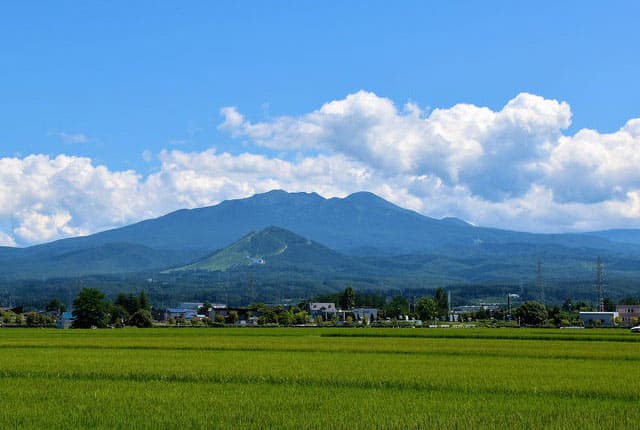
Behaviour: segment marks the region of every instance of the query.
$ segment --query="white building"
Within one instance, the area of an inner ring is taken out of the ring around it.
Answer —
[[[610,327],[615,325],[614,319],[619,316],[619,312],[579,312],[579,320],[583,321],[586,326],[593,326],[597,325],[602,326],[608,326]]]
[[[325,320],[333,318],[338,312],[336,305],[333,303],[313,302],[309,304],[309,313],[312,318],[316,318],[320,316]]]

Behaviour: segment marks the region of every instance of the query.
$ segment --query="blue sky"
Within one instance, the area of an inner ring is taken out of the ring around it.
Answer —
[[[578,231],[614,227],[640,227],[640,179],[634,169],[640,146],[639,126],[633,120],[640,117],[639,3],[631,1],[499,2],[306,2],[96,2],[16,2],[4,5],[0,18],[0,119],[0,244],[20,246],[110,228],[183,207],[206,205],[279,187],[292,191],[316,191],[328,197],[365,189],[431,216],[457,216],[482,225],[539,231]]]

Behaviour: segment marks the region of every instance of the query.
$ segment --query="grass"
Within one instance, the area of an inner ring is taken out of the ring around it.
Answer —
[[[0,417],[0,427],[46,428],[198,428],[231,427],[292,428],[589,428],[634,427],[640,419],[638,404],[640,397],[640,336],[621,331],[589,330],[567,333],[556,330],[503,330],[247,329],[145,329],[72,331],[40,330],[0,330],[0,392],[4,393]]]

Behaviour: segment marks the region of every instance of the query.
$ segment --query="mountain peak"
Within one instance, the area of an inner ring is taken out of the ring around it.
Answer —
[[[336,252],[301,236],[293,232],[278,226],[269,226],[259,231],[250,233],[234,243],[210,256],[190,265],[176,269],[171,271],[182,271],[201,270],[214,271],[219,270],[223,271],[233,268],[247,267],[256,265],[283,266],[289,266],[299,264],[315,266],[319,264],[334,265],[338,264],[345,258]]]
[[[263,201],[265,200],[280,201],[292,198],[299,198],[313,200],[326,200],[318,194],[314,192],[309,193],[305,192],[288,192],[284,190],[280,189],[275,189],[263,193],[259,193],[245,199],[243,200],[256,200]]]
[[[385,200],[373,193],[368,191],[360,191],[351,194],[347,196],[344,200],[350,201],[361,202],[383,202],[388,204],[389,202]]]

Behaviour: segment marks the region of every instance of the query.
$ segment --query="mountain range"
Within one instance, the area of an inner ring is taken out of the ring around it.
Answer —
[[[461,284],[514,283],[540,278],[536,262],[542,261],[546,283],[590,282],[595,257],[601,256],[607,265],[607,277],[633,294],[640,271],[640,230],[613,230],[579,234],[537,234],[479,227],[455,218],[435,219],[397,206],[371,193],[361,192],[342,198],[324,198],[315,193],[293,193],[277,190],[243,199],[229,200],[210,207],[180,210],[161,217],[83,237],[71,238],[25,248],[0,247],[0,273],[5,282],[28,279],[73,278],[101,275],[126,277],[143,274],[170,280],[176,277],[183,280],[208,273],[226,273],[227,279],[234,274],[245,280],[247,269],[265,279],[287,273],[299,282],[306,280],[311,285],[336,280],[366,284],[371,287],[382,284],[409,287],[423,286],[436,281]]]

